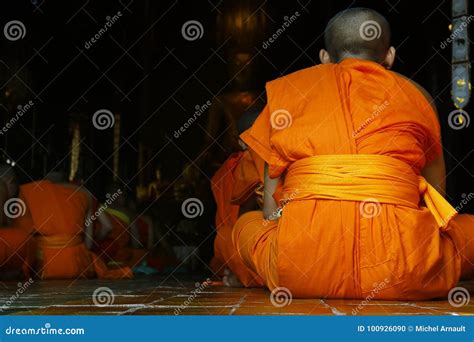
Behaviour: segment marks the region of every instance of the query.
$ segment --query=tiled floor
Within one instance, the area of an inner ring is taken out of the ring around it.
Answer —
[[[269,292],[262,289],[240,289],[223,287],[220,282],[205,283],[203,278],[197,278],[169,276],[169,277],[153,277],[114,281],[93,280],[63,281],[35,281],[29,286],[15,282],[0,282],[0,314],[43,315],[56,315],[69,314],[90,315],[94,314],[107,315],[164,315],[185,314],[212,315],[326,315],[351,315],[361,302],[360,300],[311,300],[293,299],[290,304],[280,307],[272,305]],[[448,301],[403,302],[385,301],[370,301],[356,313],[362,315],[474,315],[474,300],[471,299],[469,303],[458,308],[451,306]],[[474,281],[459,284],[474,294]]]

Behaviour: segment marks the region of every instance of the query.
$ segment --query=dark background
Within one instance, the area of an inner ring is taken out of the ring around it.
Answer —
[[[153,180],[155,166],[161,166],[163,177],[171,184],[180,180],[185,164],[197,164],[205,135],[207,112],[178,139],[173,140],[173,134],[193,113],[196,104],[202,104],[227,91],[231,86],[227,60],[228,52],[240,44],[236,37],[222,37],[223,32],[216,22],[237,9],[244,9],[266,18],[266,25],[254,31],[250,38],[258,41],[252,46],[244,46],[256,59],[254,89],[262,92],[266,81],[318,63],[318,52],[323,46],[322,32],[329,18],[342,9],[358,6],[374,8],[387,17],[392,26],[393,44],[398,50],[395,70],[412,78],[426,88],[436,100],[441,121],[448,173],[448,200],[456,206],[465,194],[472,192],[473,156],[473,124],[463,130],[453,130],[447,124],[447,116],[454,108],[450,98],[450,62],[451,46],[441,50],[440,43],[448,37],[451,12],[451,1],[376,0],[372,1],[254,1],[208,0],[180,1],[122,0],[70,1],[50,0],[16,1],[1,2],[0,17],[1,27],[10,20],[20,20],[26,26],[26,37],[17,41],[10,41],[0,36],[1,124],[14,115],[17,106],[33,100],[35,104],[0,140],[5,156],[16,161],[22,182],[31,181],[54,169],[69,169],[71,136],[70,123],[79,121],[84,145],[81,150],[79,174],[90,189],[102,197],[112,176],[112,130],[99,131],[92,126],[91,119],[95,111],[105,108],[121,114],[120,177],[131,192],[141,179],[146,183]],[[283,22],[285,16],[291,16],[297,10],[301,15],[269,49],[263,49],[260,37],[269,38]],[[198,20],[204,28],[203,38],[193,41],[184,40],[180,29],[187,20]],[[84,44],[106,23],[106,17],[114,15],[118,10],[123,14],[110,30],[87,50]],[[147,154],[146,167],[137,175],[138,142],[146,147]],[[473,213],[473,202],[462,210]],[[465,110],[472,113],[472,103]]]

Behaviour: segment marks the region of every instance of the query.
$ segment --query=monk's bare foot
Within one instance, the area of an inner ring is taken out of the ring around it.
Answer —
[[[224,272],[223,282],[225,286],[232,287],[243,287],[242,283],[239,280],[229,269],[225,269]]]

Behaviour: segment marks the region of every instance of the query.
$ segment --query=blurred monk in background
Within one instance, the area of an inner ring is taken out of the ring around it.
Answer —
[[[18,193],[18,185],[16,176],[12,167],[6,164],[1,164],[0,167],[0,260],[0,279],[27,278],[33,274],[34,261],[36,250],[36,245],[34,240],[29,232],[16,228],[11,227],[11,223],[12,219],[23,214],[26,209],[21,201],[16,197]]]
[[[37,265],[37,270],[41,279],[63,279],[96,277],[109,279],[133,277],[129,267],[113,269],[108,269],[103,261],[93,253],[86,248],[92,244],[88,240],[93,237],[86,229],[86,222],[90,215],[92,203],[92,196],[87,190],[72,184],[63,183],[63,179],[50,174],[43,180],[20,186],[20,198],[26,205],[26,213],[15,220],[14,224],[25,231],[34,233],[38,244]]]
[[[246,212],[258,209],[258,197],[256,193],[263,183],[263,160],[247,148],[245,144],[237,136],[235,145],[240,146],[241,150],[230,155],[211,179],[211,187],[217,207],[216,218],[216,236],[214,244],[214,256],[210,264],[211,268],[216,274],[223,276],[223,280],[226,285],[239,286],[240,282],[246,286],[252,286],[263,285],[263,280],[243,264],[232,241],[232,229],[239,216]],[[258,112],[245,112],[237,122],[237,127],[240,134],[251,126],[257,117]]]
[[[94,230],[95,242],[93,249],[104,261],[110,264],[121,265],[125,265],[142,273],[153,273],[156,271],[147,267],[147,262],[151,257],[150,250],[155,246],[154,225],[151,217],[143,213],[138,213],[135,200],[127,197],[126,191],[117,184],[112,184],[108,186],[108,193],[106,197],[105,203],[100,205],[95,201],[96,212],[101,212],[100,217],[107,218],[101,222],[96,222]]]
[[[233,229],[233,240],[242,262],[251,270],[246,276],[259,275],[270,290],[285,286],[295,297],[364,298],[369,295],[379,299],[406,300],[422,300],[446,296],[462,277],[471,277],[474,269],[474,216],[459,215],[445,199],[445,170],[439,123],[433,100],[423,88],[407,78],[390,70],[395,60],[395,49],[390,44],[390,27],[385,18],[371,9],[353,8],[341,12],[331,19],[325,31],[325,48],[319,53],[322,64],[290,74],[266,84],[267,105],[252,127],[241,135],[242,140],[265,161],[263,211],[248,212],[239,218]],[[283,188],[281,195],[275,195],[275,190],[280,183]],[[237,275],[244,283],[245,276]]]
[[[108,195],[110,199],[115,195],[120,194],[116,198],[110,201],[110,204],[106,206],[106,212],[109,216],[112,222],[112,230],[109,235],[109,239],[112,239],[117,249],[113,259],[115,262],[126,264],[133,268],[139,264],[145,253],[145,251],[139,247],[141,247],[137,222],[136,221],[136,215],[127,205],[127,196],[124,189],[121,189],[118,184],[113,184],[108,187]]]

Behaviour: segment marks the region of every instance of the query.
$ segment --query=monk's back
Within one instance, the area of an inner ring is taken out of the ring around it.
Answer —
[[[296,160],[317,155],[330,154],[377,154],[390,156],[408,163],[418,174],[425,163],[426,158],[430,159],[439,149],[439,126],[430,104],[419,90],[410,81],[373,62],[355,59],[348,59],[338,64],[321,65],[303,70],[271,82],[266,86],[269,99],[269,111],[273,128],[271,140],[280,157],[282,165],[287,166]],[[290,122],[280,128],[276,120],[286,114]]]
[[[86,195],[75,188],[52,183],[48,181],[40,181],[21,186],[21,196],[25,198],[28,207],[34,222],[36,230],[43,235],[47,236],[58,235],[75,235],[83,230],[88,208],[88,200]]]
[[[419,175],[427,160],[436,158],[441,152],[439,129],[435,112],[422,93],[408,80],[376,63],[358,59],[347,59],[338,64],[326,64],[308,68],[267,83],[267,106],[253,126],[240,137],[268,163],[270,178],[282,177],[284,206],[269,248],[271,264],[262,265],[262,269],[270,271],[266,278],[269,286],[285,286],[298,296],[361,297],[372,290],[374,282],[386,279],[388,283],[413,284],[412,274],[416,274],[419,284],[427,281],[440,262],[447,262],[438,282],[423,294],[416,292],[404,294],[405,298],[431,297],[444,293],[447,284],[453,284],[459,275],[459,261],[451,245],[440,242],[438,223],[428,209],[419,207]],[[384,293],[384,298],[394,298],[400,293],[398,288]],[[413,242],[425,238],[423,247]],[[443,250],[435,249],[438,244],[443,244]]]

